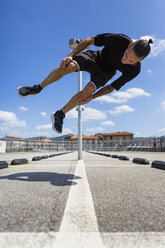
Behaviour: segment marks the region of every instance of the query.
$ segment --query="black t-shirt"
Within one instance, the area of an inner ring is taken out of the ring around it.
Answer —
[[[113,72],[117,70],[119,70],[122,74],[120,77],[111,84],[116,90],[118,90],[126,83],[134,78],[140,73],[141,67],[141,63],[139,62],[135,65],[123,64],[122,65],[121,60],[125,51],[132,40],[127,36],[123,34],[104,33],[106,34],[100,34],[94,37],[94,45],[97,46],[105,46],[103,47],[99,63],[102,69],[102,70],[107,71]]]

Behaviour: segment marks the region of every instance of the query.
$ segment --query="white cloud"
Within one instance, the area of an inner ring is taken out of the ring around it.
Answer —
[[[164,101],[160,104],[162,105],[164,110],[165,110],[165,101]]]
[[[137,88],[131,88],[125,91],[120,91],[119,93],[119,91],[114,93],[113,96],[115,96],[115,97],[123,99],[123,98],[129,100],[127,99],[131,99],[137,97],[146,96],[150,96],[150,93],[145,92],[143,89]]]
[[[157,109],[156,108],[156,112],[159,112],[157,113],[165,111],[165,102],[164,100],[161,104],[162,107],[161,107]]]
[[[75,107],[74,109],[70,110],[66,115],[66,118],[71,119],[77,119],[78,117],[78,110],[77,112]]]
[[[87,127],[86,132],[94,134],[95,133],[99,133],[104,131],[105,129],[101,127],[96,127],[92,128],[88,128]]]
[[[148,73],[151,73],[153,71],[151,70],[147,70]]]
[[[46,124],[48,125],[42,125],[36,126],[36,130],[51,130],[52,129],[52,125],[50,124]]]
[[[87,108],[83,107],[84,111],[82,111],[82,117],[83,121],[95,120],[106,119],[106,114],[104,112],[93,108],[89,108],[89,107]],[[75,107],[73,110],[72,108],[72,110],[68,112],[66,117],[69,119],[74,119],[78,118],[78,110],[77,112]]]
[[[134,131],[136,132],[132,132],[136,135],[134,136],[140,137],[144,136],[142,135],[143,134],[137,131]]]
[[[124,103],[128,100],[124,99],[119,99],[115,97],[112,96],[114,95],[110,96],[105,95],[100,97],[99,97],[94,100],[95,101],[99,101],[101,103],[107,102],[108,103],[118,103],[116,104]]]
[[[106,119],[106,114],[102,111],[92,108],[88,108],[90,107],[86,108],[85,109],[83,115],[83,119],[84,121],[91,120],[95,120]]]
[[[28,111],[29,109],[29,107],[20,106],[19,109],[21,111]]]
[[[57,134],[53,131],[52,126],[51,124],[46,124],[48,125],[42,125],[36,126],[36,130],[40,131],[36,134],[39,136],[51,136]],[[72,133],[72,130],[68,128],[63,128],[63,130],[62,135],[70,133]]]
[[[53,131],[49,130],[41,130],[37,132],[35,132],[34,136],[43,136],[48,137],[57,136],[57,134],[55,134],[54,136]]]
[[[118,107],[116,107],[112,110],[109,111],[110,114],[114,115],[118,115],[125,112],[131,112],[135,111],[135,110],[127,105],[122,105]]]
[[[9,127],[26,127],[27,125],[25,120],[22,121],[18,120],[19,119],[15,116],[17,115],[12,112],[10,112],[0,111],[0,122],[1,128],[6,129]]]
[[[112,96],[106,96],[106,95],[95,99],[96,101],[112,103],[123,103],[128,102],[129,99],[133,99],[133,98],[145,96],[149,97],[150,95],[151,94],[146,92],[142,89],[138,88],[131,88],[125,91],[118,91],[113,93]]]
[[[69,134],[69,133],[73,133],[71,129],[67,128],[63,128],[63,130],[62,135]]]
[[[6,126],[2,126],[4,125],[0,126],[0,130],[1,132],[5,132],[9,130],[10,129]]]
[[[40,113],[42,117],[46,118],[47,117],[47,113],[46,112],[42,112]]]
[[[159,55],[160,53],[164,53],[165,51],[165,39],[161,39],[157,38],[154,37],[149,35],[144,35],[146,36],[143,36],[139,39],[145,39],[147,40],[152,39],[154,43],[152,44],[151,45],[151,50],[150,57],[154,57]]]
[[[101,123],[103,125],[110,126],[114,126],[115,125],[114,122],[110,121],[106,121]]]
[[[161,133],[165,133],[165,128],[161,128],[163,129],[160,129],[156,132]]]

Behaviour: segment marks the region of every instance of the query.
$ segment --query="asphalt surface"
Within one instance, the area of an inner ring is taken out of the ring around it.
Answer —
[[[130,159],[130,161],[122,161],[117,159],[96,155],[98,159],[93,160],[93,155],[89,154],[84,157],[84,162],[86,166],[86,170],[91,191],[98,220],[100,233],[101,232],[161,232],[165,231],[165,197],[165,174],[163,170],[151,168],[151,165],[138,165],[131,162],[134,156],[147,159],[151,162],[153,158],[156,160],[165,159],[165,154],[159,154],[137,153],[133,154],[125,153]],[[120,155],[124,153],[119,152],[116,154]]]
[[[151,168],[152,161],[157,160],[165,161],[165,153],[114,152],[110,154],[124,155],[129,157],[130,161],[123,161],[116,159],[83,152],[83,158],[86,174],[90,189],[98,225],[98,229],[101,234],[105,247],[151,247],[153,241],[154,247],[165,247],[165,238],[163,238],[165,233],[165,174],[163,170]],[[49,235],[51,232],[58,233],[64,214],[67,203],[70,190],[74,187],[78,187],[83,178],[75,173],[77,165],[77,152],[72,153],[59,156],[36,162],[31,161],[33,156],[50,154],[51,153],[38,154],[30,153],[8,154],[0,155],[0,160],[4,160],[11,162],[12,159],[25,157],[29,159],[29,164],[14,166],[0,170],[0,242],[7,235],[14,233],[44,233]],[[150,160],[150,165],[139,165],[132,163],[132,159],[136,157],[143,158]],[[140,243],[135,244],[141,235],[145,238],[140,246]],[[136,242],[129,246],[130,239],[136,235]],[[20,243],[14,246],[10,243],[10,247],[23,247]],[[52,245],[48,246],[40,245],[34,247],[57,247]],[[81,247],[92,247],[90,246],[78,246]]]
[[[48,232],[51,230],[58,231],[65,207],[67,198],[74,174],[76,162],[76,160],[65,161],[63,157],[60,162],[60,155],[58,159],[49,158],[49,162],[44,160],[38,162],[34,162],[27,165],[9,166],[9,168],[0,171],[0,209],[1,207],[0,216],[0,232]],[[53,214],[55,210],[56,214]]]

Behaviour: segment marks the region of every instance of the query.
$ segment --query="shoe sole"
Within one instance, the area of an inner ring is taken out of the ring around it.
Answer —
[[[55,127],[54,126],[55,122],[54,118],[54,114],[52,114],[51,117],[52,123],[52,127],[53,131],[54,131],[59,134],[63,133],[58,131],[57,131]]]
[[[21,96],[20,90],[18,90],[24,86],[21,86],[17,88],[17,91],[20,97],[27,97],[22,95]],[[37,94],[29,94],[26,96],[35,96]]]

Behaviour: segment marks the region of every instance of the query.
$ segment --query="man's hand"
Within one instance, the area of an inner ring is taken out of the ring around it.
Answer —
[[[61,63],[60,68],[62,71],[66,71],[65,70],[67,66],[72,60],[74,56],[78,54],[89,46],[92,45],[94,45],[94,38],[96,37],[89,37],[81,41],[71,53],[69,53],[67,57],[63,59]]]
[[[92,95],[88,97],[87,98],[80,101],[79,104],[79,105],[88,103],[89,102],[93,99],[94,99],[94,96]]]
[[[71,62],[73,58],[71,56],[67,56],[67,57],[63,59],[60,65],[60,69],[63,71],[66,69],[67,65]]]

